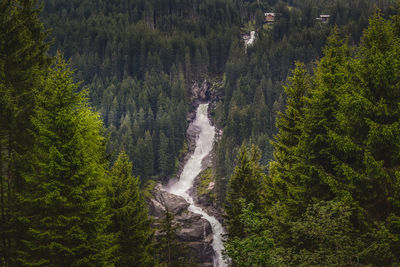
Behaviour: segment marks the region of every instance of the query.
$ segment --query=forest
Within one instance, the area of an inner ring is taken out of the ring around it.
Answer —
[[[396,266],[399,262],[399,165],[399,84],[399,15],[384,19],[380,13],[375,13],[363,34],[359,46],[350,46],[348,38],[342,38],[336,29],[329,38],[323,56],[311,75],[302,63],[297,63],[286,87],[287,103],[284,113],[279,113],[277,120],[278,132],[273,140],[274,158],[269,164],[269,174],[265,175],[260,164],[260,151],[254,147],[249,151],[243,146],[239,153],[227,196],[228,238],[226,249],[235,266]]]
[[[214,97],[218,96],[215,109],[210,110],[211,121],[223,135],[214,144],[211,176],[215,183],[216,204],[222,212],[226,229],[224,256],[229,266],[398,266],[400,258],[400,5],[392,0],[203,0],[129,0],[115,1],[93,0],[2,0],[0,7],[0,266],[182,266],[195,265],[184,254],[185,248],[178,242],[173,217],[168,210],[156,230],[145,200],[156,183],[165,184],[178,173],[179,163],[189,150],[186,132],[195,99],[190,89],[194,83],[210,82]],[[256,40],[252,46],[245,47],[242,36],[252,30],[256,31]],[[272,24],[264,24],[264,12],[280,13],[280,20]],[[315,19],[322,14],[331,15],[327,24]]]

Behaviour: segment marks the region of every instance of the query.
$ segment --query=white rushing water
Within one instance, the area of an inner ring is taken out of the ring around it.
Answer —
[[[188,209],[194,213],[199,214],[211,224],[213,233],[213,241],[212,245],[215,252],[214,267],[222,267],[227,266],[224,262],[222,256],[223,243],[221,235],[225,233],[221,223],[214,217],[209,215],[199,207],[195,205],[193,199],[188,193],[189,189],[193,187],[194,178],[201,172],[201,161],[212,151],[215,134],[215,128],[211,126],[207,115],[208,104],[200,104],[197,110],[195,122],[193,122],[194,126],[200,129],[199,137],[196,141],[196,147],[194,153],[185,165],[180,177],[179,181],[169,186],[166,190],[171,193],[183,197],[190,205]]]
[[[250,33],[250,37],[247,39],[245,39],[245,48],[246,48],[253,45],[253,44],[255,40],[255,31],[251,31]]]

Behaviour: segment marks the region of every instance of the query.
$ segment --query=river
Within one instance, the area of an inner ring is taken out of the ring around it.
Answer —
[[[194,181],[196,177],[202,170],[202,160],[212,151],[215,135],[215,128],[210,123],[207,110],[208,108],[208,104],[200,104],[197,110],[195,119],[193,123],[200,131],[198,138],[196,141],[196,145],[194,153],[185,165],[181,174],[179,181],[167,187],[166,190],[170,193],[183,197],[190,205],[188,209],[194,213],[202,215],[203,218],[210,222],[213,233],[213,241],[212,245],[215,253],[214,262],[214,267],[223,267],[227,266],[223,260],[222,256],[223,244],[222,237],[221,235],[225,233],[221,224],[215,217],[208,214],[199,207],[195,205],[192,196],[190,196],[188,192],[193,186]]]

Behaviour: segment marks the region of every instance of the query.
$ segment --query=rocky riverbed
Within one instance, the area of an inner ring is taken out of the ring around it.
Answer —
[[[201,215],[188,210],[190,204],[182,197],[169,193],[160,183],[153,191],[153,197],[148,200],[150,213],[155,219],[156,225],[158,220],[163,218],[166,209],[174,215],[173,225],[180,225],[177,235],[178,240],[184,243],[188,249],[188,254],[195,262],[201,266],[215,266],[215,253],[213,247],[213,236],[212,227],[209,221],[205,219]],[[180,163],[176,178],[180,176],[185,165],[191,157],[196,148],[196,141],[199,137],[201,129],[193,122],[196,117],[196,110],[200,103],[207,101],[211,103],[209,108],[214,108],[217,101],[215,90],[210,90],[211,83],[205,81],[200,84],[194,83],[191,89],[193,100],[191,107],[191,111],[188,117],[189,126],[187,130],[187,136],[188,152],[180,159]],[[214,201],[209,194],[199,195],[197,191],[200,181],[200,175],[194,179],[193,187],[189,192],[195,205],[202,208],[206,213],[217,218],[220,222],[222,219],[220,213]],[[212,152],[201,160],[201,169],[203,170],[212,167]],[[211,181],[206,185],[209,192],[213,191],[215,183]]]
[[[151,216],[153,216],[156,222],[165,216],[165,210],[168,209],[174,216],[173,224],[181,226],[177,233],[177,237],[179,241],[184,242],[188,250],[189,256],[197,262],[202,267],[213,266],[213,261],[214,253],[212,245],[213,237],[210,223],[199,215],[188,210],[189,203],[182,197],[171,194],[164,190],[162,184],[157,185],[153,191],[153,197],[149,201],[149,211]]]

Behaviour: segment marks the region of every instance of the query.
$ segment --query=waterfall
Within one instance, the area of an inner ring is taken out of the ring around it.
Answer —
[[[255,31],[251,31],[250,34],[250,36],[246,35],[244,39],[245,43],[245,48],[247,51],[247,47],[252,46],[255,40]]]
[[[223,243],[221,235],[225,233],[224,229],[219,221],[215,217],[211,216],[205,212],[199,207],[195,205],[193,199],[188,192],[193,186],[193,182],[202,170],[201,161],[212,151],[215,134],[215,128],[211,126],[208,117],[207,108],[208,110],[208,104],[200,104],[197,110],[196,118],[193,124],[200,129],[199,137],[196,141],[196,147],[193,154],[184,167],[181,175],[179,181],[169,186],[165,189],[171,193],[183,197],[190,205],[188,209],[194,213],[202,215],[203,218],[210,222],[213,233],[213,241],[212,245],[215,253],[214,262],[214,267],[222,267],[227,266],[224,262],[222,256]]]

